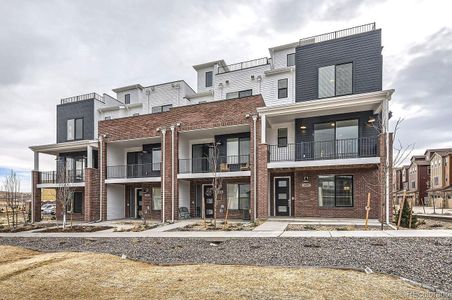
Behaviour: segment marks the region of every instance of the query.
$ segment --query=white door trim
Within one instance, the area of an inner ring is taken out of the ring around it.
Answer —
[[[273,212],[274,210],[273,216],[276,216],[276,179],[289,179],[289,194],[288,201],[289,213],[289,217],[293,216],[292,215],[291,208],[292,203],[291,202],[291,176],[275,176],[273,179]]]
[[[135,198],[134,200],[135,204],[134,215],[135,219],[138,219],[138,200],[137,193],[138,195],[138,190],[142,190],[142,188],[135,188],[134,191],[134,198]]]

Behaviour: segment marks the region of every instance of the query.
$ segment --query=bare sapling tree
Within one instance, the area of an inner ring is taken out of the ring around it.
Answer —
[[[398,133],[400,129],[401,125],[404,120],[403,118],[399,118],[395,123],[392,133],[392,161],[384,158],[384,163],[378,165],[376,172],[376,176],[371,176],[377,180],[370,180],[364,176],[364,180],[371,194],[376,195],[381,195],[380,200],[381,228],[383,231],[384,226],[383,222],[385,213],[386,202],[388,197],[393,197],[393,195],[388,195],[389,186],[387,185],[392,183],[387,181],[386,178],[389,177],[394,167],[397,167],[408,159],[414,149],[415,144],[411,144],[404,146],[398,137]],[[375,129],[379,137],[383,134],[389,134],[389,130],[386,126],[381,118],[376,118],[374,122],[369,125]],[[379,150],[383,152],[383,149]]]
[[[16,228],[18,225],[18,216],[19,216],[21,200],[20,195],[20,180],[17,176],[15,172],[11,170],[10,175],[6,176],[3,186],[5,198],[8,227]]]
[[[72,212],[73,210],[72,203],[74,188],[70,185],[73,180],[72,175],[70,171],[66,169],[66,164],[62,161],[58,161],[57,164],[56,176],[58,187],[56,190],[56,195],[57,201],[60,205],[62,209],[62,218],[63,216],[62,225],[63,229],[65,229],[67,224],[67,212],[70,207],[71,219],[71,227],[72,225]]]
[[[209,162],[209,166],[213,176],[212,181],[213,203],[213,215],[214,227],[217,228],[217,211],[218,203],[223,194],[223,178],[219,174],[219,167],[221,163],[220,160],[221,159],[220,154],[220,147],[219,149],[220,143],[215,141],[211,146],[211,150],[208,158]]]

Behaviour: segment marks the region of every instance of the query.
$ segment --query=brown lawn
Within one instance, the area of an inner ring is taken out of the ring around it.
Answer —
[[[125,298],[160,299],[245,299],[251,297],[257,299],[371,299],[404,299],[427,298],[435,296],[427,291],[391,276],[333,269],[264,267],[246,266],[197,265],[157,266],[121,258],[108,254],[58,252],[60,253],[42,253],[9,246],[0,246],[0,286],[2,299],[121,299]]]

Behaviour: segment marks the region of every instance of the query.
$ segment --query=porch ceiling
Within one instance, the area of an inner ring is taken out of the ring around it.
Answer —
[[[84,140],[80,141],[68,142],[63,143],[31,146],[30,149],[35,152],[40,153],[51,155],[59,155],[60,153],[80,151],[86,151],[88,146],[92,146],[92,147],[97,149],[98,145],[97,140]]]

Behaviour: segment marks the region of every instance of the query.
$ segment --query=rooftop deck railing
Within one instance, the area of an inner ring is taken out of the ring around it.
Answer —
[[[234,71],[251,68],[269,64],[271,60],[270,58],[264,57],[265,58],[261,58],[242,62],[224,66],[219,66],[218,69],[218,73],[216,74],[221,74]]]
[[[61,104],[63,104],[81,101],[93,99],[97,100],[103,103],[104,103],[103,97],[100,95],[96,93],[88,93],[90,94],[85,94],[61,99]]]
[[[371,23],[353,27],[336,31],[331,32],[318,35],[310,37],[299,39],[299,46],[302,46],[326,41],[344,37],[358,34],[375,30],[376,26],[375,22]]]
[[[107,166],[107,179],[116,179],[137,178],[160,177],[161,171],[161,163],[150,163],[146,164],[132,164],[112,166]]]
[[[378,156],[378,138],[374,137],[369,138],[345,139],[329,141],[309,142],[305,142],[292,144],[288,144],[284,148],[277,145],[268,145],[269,157],[269,162],[294,161],[320,160],[335,159],[345,159],[367,157],[374,157]]]

